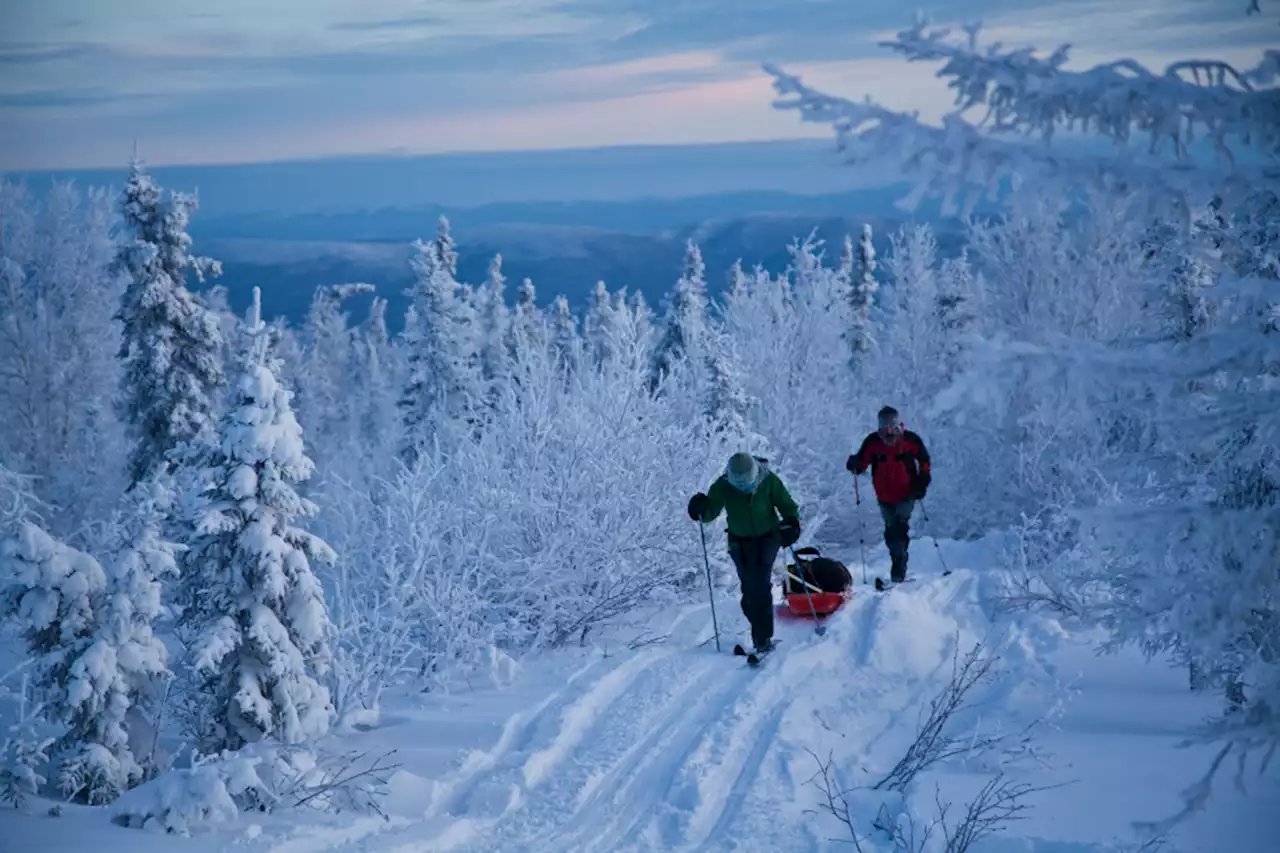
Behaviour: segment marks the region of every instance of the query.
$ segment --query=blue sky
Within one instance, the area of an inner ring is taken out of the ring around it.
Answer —
[[[1262,48],[1280,41],[1274,8],[1262,19],[1244,16],[1245,0],[917,0],[915,4],[878,0],[217,0],[0,0],[0,171],[122,165],[136,142],[150,164],[251,162],[350,154],[528,149],[790,138],[826,134],[770,107],[772,91],[759,63],[774,61],[837,94],[872,98],[934,118],[949,106],[947,91],[932,78],[933,66],[903,63],[875,43],[909,24],[917,6],[938,23],[984,20],[993,38],[1048,47],[1070,41],[1077,66],[1127,55],[1155,65],[1191,54],[1253,64]]]

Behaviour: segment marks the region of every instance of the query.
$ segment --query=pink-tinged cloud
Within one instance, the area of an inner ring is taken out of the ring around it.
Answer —
[[[773,93],[759,63],[774,60],[819,88],[848,97],[868,96],[935,121],[952,103],[930,64],[905,64],[875,43],[910,23],[910,10],[891,0],[834,3],[827,0],[481,0],[229,0],[214,7],[196,0],[133,0],[96,4],[79,0],[5,4],[0,27],[0,170],[120,164],[137,141],[152,163],[236,162],[400,150],[427,151],[486,150],[820,136],[825,132],[771,108]],[[1075,66],[1129,56],[1156,67],[1189,53],[1251,64],[1277,26],[1211,0],[922,0],[925,11],[942,21],[988,16],[988,38],[1049,49],[1071,41]]]

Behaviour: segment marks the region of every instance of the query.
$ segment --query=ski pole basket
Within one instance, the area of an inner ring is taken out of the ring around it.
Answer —
[[[793,564],[787,565],[782,584],[783,595],[792,616],[811,616],[810,603],[811,598],[813,611],[820,616],[828,615],[838,609],[850,596],[852,588],[852,577],[846,566],[839,561],[821,556],[818,548],[811,546],[794,551],[799,566]]]

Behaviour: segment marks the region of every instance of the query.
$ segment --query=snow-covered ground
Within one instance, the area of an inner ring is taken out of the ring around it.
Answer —
[[[626,636],[528,661],[510,685],[445,696],[415,694],[389,702],[376,726],[343,737],[344,748],[395,751],[401,766],[393,775],[385,807],[390,818],[304,814],[250,820],[184,838],[112,825],[109,811],[63,806],[60,818],[0,810],[0,850],[128,852],[242,850],[248,853],[426,853],[430,851],[815,851],[851,849],[847,828],[821,806],[827,801],[815,783],[821,761],[830,761],[842,789],[871,785],[887,773],[910,745],[933,696],[949,681],[956,656],[984,638],[998,652],[999,678],[973,695],[976,706],[956,716],[957,732],[1015,731],[1043,717],[1028,755],[1004,766],[1011,780],[1055,787],[1030,796],[1031,809],[1004,831],[972,848],[991,853],[1072,853],[1136,849],[1133,821],[1157,821],[1180,810],[1182,791],[1202,776],[1215,751],[1212,747],[1179,748],[1180,741],[1215,707],[1213,697],[1188,692],[1185,672],[1129,654],[1099,659],[1088,637],[1073,636],[1052,621],[1025,615],[993,621],[990,604],[995,585],[989,546],[943,542],[952,575],[943,578],[932,549],[917,547],[915,582],[881,595],[858,583],[855,596],[818,638],[807,620],[779,620],[780,650],[755,671],[729,653],[745,627],[731,595],[719,599],[723,651],[713,648],[709,607],[704,604],[665,614],[654,629],[666,639],[629,648]],[[1253,772],[1242,794],[1224,773],[1205,808],[1176,827],[1165,850],[1243,853],[1271,853],[1280,837],[1280,783]],[[953,802],[950,818],[994,774],[997,755],[962,755],[925,771],[907,791],[913,812],[932,817],[938,802]],[[867,824],[886,796],[863,791],[849,796],[867,851],[893,848]]]

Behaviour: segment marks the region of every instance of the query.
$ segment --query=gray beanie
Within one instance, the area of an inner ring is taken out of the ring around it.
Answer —
[[[749,492],[753,490],[757,484],[759,473],[759,466],[757,461],[750,453],[741,452],[731,455],[726,469],[726,476],[730,484],[740,491]]]

